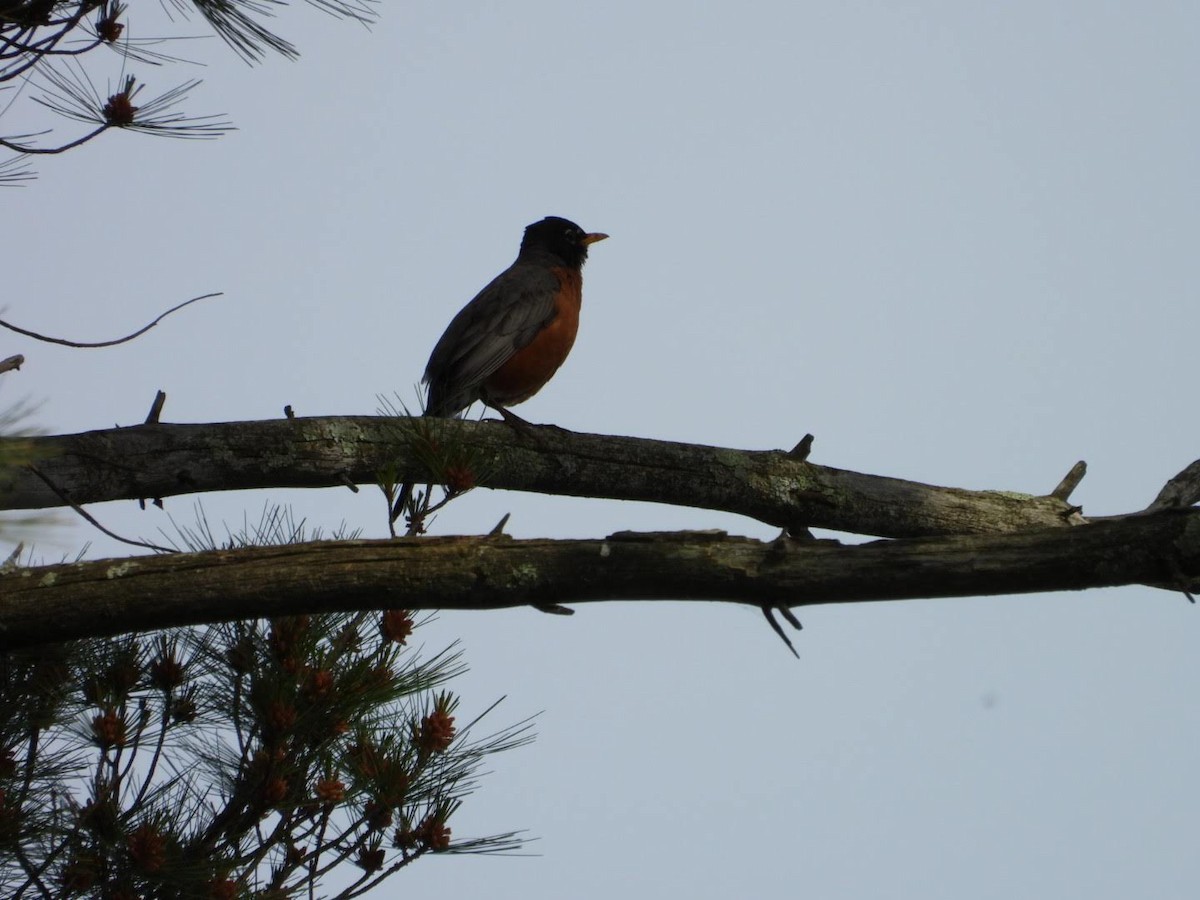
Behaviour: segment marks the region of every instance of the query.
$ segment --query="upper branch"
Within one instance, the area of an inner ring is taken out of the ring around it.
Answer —
[[[750,451],[634,438],[573,433],[547,426],[520,433],[501,423],[424,419],[436,441],[459,443],[483,464],[477,483],[493,488],[588,497],[646,501],[733,512],[781,527],[814,527],[888,537],[993,533],[1079,524],[1078,510],[1059,497],[940,487],[826,467],[795,459],[781,451]],[[376,483],[388,469],[400,480],[430,478],[405,437],[406,420],[388,417],[325,417],[215,424],[155,424],[68,435],[22,438],[22,447],[35,459],[40,478],[28,470],[12,469],[0,476],[0,510],[63,506],[63,498],[45,484],[47,480],[75,504],[239,489],[336,487],[351,483]]]

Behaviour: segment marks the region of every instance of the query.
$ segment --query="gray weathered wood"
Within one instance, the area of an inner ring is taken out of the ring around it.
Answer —
[[[1058,497],[941,487],[827,467],[793,459],[784,451],[751,451],[632,438],[574,433],[542,426],[521,434],[501,423],[371,417],[325,417],[214,424],[157,424],[27,439],[38,472],[77,504],[126,499],[151,499],[211,491],[289,487],[320,488],[377,482],[378,473],[390,466],[397,477],[428,478],[411,446],[414,428],[427,427],[434,442],[459,447],[477,461],[479,483],[494,488],[565,495],[647,501],[728,511],[782,527],[814,527],[887,537],[1007,532],[1080,523],[1077,509]],[[63,500],[32,472],[14,467],[0,485],[0,509],[27,509],[63,506]]]
[[[505,537],[454,537],[317,543],[64,564],[0,572],[0,647],[14,647],[78,637],[254,617],[374,608],[489,609],[526,605],[549,607],[595,600],[718,600],[776,606],[1071,590],[1136,583],[1184,589],[1200,575],[1200,510],[1133,516],[1079,527],[999,535],[928,538],[844,546],[832,541],[760,541],[717,533],[619,534],[596,540],[515,540]]]

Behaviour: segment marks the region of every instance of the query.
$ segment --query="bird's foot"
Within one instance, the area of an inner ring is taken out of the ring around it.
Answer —
[[[497,405],[492,405],[492,408],[496,410],[502,417],[503,421],[518,432],[527,434],[535,427],[534,425],[505,407]]]

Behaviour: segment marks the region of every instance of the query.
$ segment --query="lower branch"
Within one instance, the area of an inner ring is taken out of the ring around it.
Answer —
[[[908,539],[847,546],[831,541],[758,541],[717,532],[619,533],[600,540],[516,540],[502,536],[330,542],[74,563],[0,573],[0,647],[11,648],[84,637],[247,618],[374,608],[485,609],[608,600],[718,600],[774,607],[834,603],[1071,590],[1139,583],[1184,590],[1200,578],[1200,510],[1172,510],[1080,526],[1001,535]]]

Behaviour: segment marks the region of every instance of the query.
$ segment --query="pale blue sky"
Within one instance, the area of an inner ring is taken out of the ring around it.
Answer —
[[[25,352],[26,369],[3,377],[4,397],[42,400],[36,424],[62,433],[142,421],[156,389],[167,390],[166,422],[274,418],[290,403],[300,415],[373,413],[378,393],[411,396],[430,349],[455,311],[514,256],[523,225],[552,213],[613,236],[590,254],[580,339],[566,367],[520,414],[569,428],[754,448],[789,447],[811,430],[816,463],[964,487],[1048,492],[1078,458],[1091,466],[1074,499],[1095,515],[1139,509],[1200,450],[1194,386],[1200,183],[1197,173],[1200,8],[1192,3],[609,3],[389,3],[371,31],[303,9],[284,9],[277,23],[304,56],[248,70],[214,40],[187,49],[208,64],[190,110],[229,113],[241,130],[218,142],[187,144],[116,134],[40,166],[34,185],[0,193],[8,217],[6,316],[29,327],[91,340],[126,333],[187,296],[224,290],[121,349],[74,353],[5,336],[0,353]],[[714,604],[590,605],[569,620],[528,611],[444,615],[422,635],[431,648],[461,636],[473,671],[458,683],[468,713],[507,693],[496,725],[542,710],[537,744],[503,758],[453,825],[457,836],[527,827],[539,858],[425,861],[382,896],[631,897],[1193,898],[1200,886],[1194,819],[1200,802],[1197,613],[1180,595],[1134,588],[1073,594],[802,608],[797,663],[752,610]],[[439,533],[486,531],[507,511],[514,536],[598,536],[620,529],[712,528],[770,538],[770,528],[731,516],[634,504],[476,492],[438,517]],[[265,500],[290,502],[308,522],[386,534],[382,499],[336,490],[205,498],[210,519],[256,517]],[[93,510],[111,528],[151,537],[169,525],[163,512],[110,503]],[[72,522],[38,536],[50,558],[93,540],[93,556],[125,552]],[[136,67],[154,94],[187,75]],[[193,501],[176,497],[166,511],[188,523]]]

